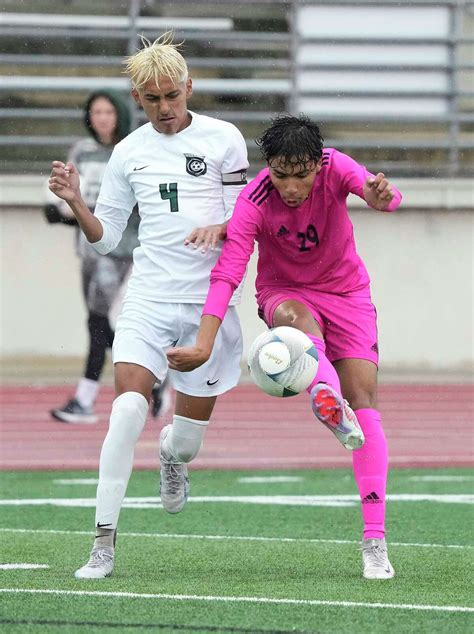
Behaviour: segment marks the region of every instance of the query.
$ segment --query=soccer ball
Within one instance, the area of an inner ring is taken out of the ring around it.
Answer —
[[[266,393],[273,396],[284,397],[293,396],[305,390],[312,382],[316,374],[318,366],[318,352],[309,337],[301,331],[293,327],[281,326],[269,330],[258,336],[250,348],[248,358],[249,373],[256,385]]]

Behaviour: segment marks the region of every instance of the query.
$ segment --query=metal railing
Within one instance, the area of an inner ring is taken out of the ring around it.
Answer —
[[[46,171],[53,146],[63,152],[81,133],[82,104],[88,92],[100,88],[113,88],[126,93],[129,89],[128,81],[120,74],[122,57],[136,48],[139,32],[151,38],[174,26],[177,38],[186,40],[185,55],[193,74],[195,94],[192,109],[236,122],[245,134],[256,170],[259,166],[253,140],[273,115],[285,110],[294,112],[305,111],[321,122],[327,143],[348,151],[371,167],[390,169],[392,174],[435,175],[466,175],[474,172],[474,84],[471,80],[474,64],[469,48],[474,45],[473,2],[458,0],[404,2],[385,0],[354,3],[343,0],[259,2],[240,1],[238,19],[234,19],[232,2],[220,1],[222,16],[199,18],[200,6],[212,4],[203,0],[184,4],[190,14],[185,17],[140,17],[138,0],[131,0],[129,16],[61,16],[52,20],[51,15],[25,14],[0,14],[0,36],[5,40],[0,51],[0,68],[4,68],[0,83],[0,147],[4,147],[1,172]],[[360,10],[385,7],[391,11],[410,9],[433,10],[440,26],[437,32],[424,35],[384,32],[383,36],[353,32],[307,31],[307,10],[315,7],[331,26],[330,12],[346,6]],[[278,30],[266,31],[258,27],[258,7],[273,4],[278,15]],[[370,82],[370,77],[390,78],[396,76],[398,84]],[[370,47],[385,54],[382,61],[363,52]],[[49,45],[61,50],[56,54],[36,51]],[[130,102],[137,123],[144,120]],[[406,57],[396,63],[400,50]],[[27,37],[28,46],[17,46]],[[254,22],[258,28],[248,30]]]

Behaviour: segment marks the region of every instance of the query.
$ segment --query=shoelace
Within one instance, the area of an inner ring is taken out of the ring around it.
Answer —
[[[114,558],[110,553],[103,549],[98,549],[93,551],[92,552],[89,561],[87,565],[90,567],[96,567],[100,566],[102,562],[106,561],[110,561]]]
[[[381,544],[374,543],[362,546],[362,550],[369,560],[370,565],[379,566],[383,567],[387,565],[387,552],[385,547]]]
[[[170,463],[165,463],[165,483],[161,483],[166,485],[167,493],[171,493],[174,494],[179,492],[181,483],[183,478],[182,474],[176,464]]]

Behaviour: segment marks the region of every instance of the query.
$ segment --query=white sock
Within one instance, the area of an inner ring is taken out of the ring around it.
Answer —
[[[161,450],[165,458],[182,463],[188,463],[197,455],[201,447],[206,429],[208,425],[209,421],[202,421],[176,415],[174,415],[171,428],[166,437]]]
[[[99,389],[99,382],[86,378],[82,378],[79,382],[76,391],[75,398],[79,403],[83,407],[87,409],[92,409],[96,399]]]
[[[148,411],[148,403],[144,396],[136,392],[126,392],[115,399],[113,403],[108,432],[103,444],[100,457],[99,480],[97,491],[96,526],[100,528],[116,529],[121,507],[133,466],[134,451],[136,443],[144,427]]]

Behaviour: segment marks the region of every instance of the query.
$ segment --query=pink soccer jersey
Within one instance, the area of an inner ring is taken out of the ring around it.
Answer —
[[[369,277],[364,264],[357,253],[353,232],[353,226],[348,214],[346,198],[350,192],[362,198],[363,186],[367,178],[373,175],[348,156],[334,149],[323,149],[321,172],[317,174],[309,197],[301,206],[292,209],[285,204],[272,184],[268,168],[263,169],[257,176],[240,194],[227,229],[227,235],[220,257],[211,273],[211,284],[203,313],[223,318],[232,293],[242,280],[256,240],[259,250],[259,256],[256,281],[257,299],[270,289],[302,287],[337,294],[355,291],[369,285]],[[392,186],[394,197],[387,211],[395,210],[401,202],[401,193]]]

